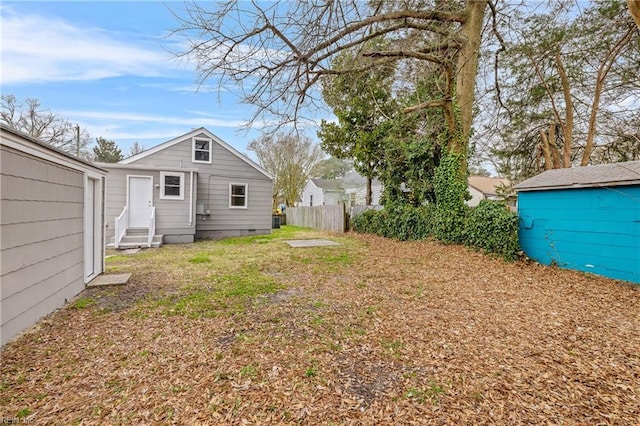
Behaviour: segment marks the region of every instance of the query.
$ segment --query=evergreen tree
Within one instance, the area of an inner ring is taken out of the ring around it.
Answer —
[[[114,141],[100,137],[96,139],[97,145],[93,149],[94,156],[94,160],[98,162],[112,163],[116,163],[124,158],[121,151],[118,147]]]

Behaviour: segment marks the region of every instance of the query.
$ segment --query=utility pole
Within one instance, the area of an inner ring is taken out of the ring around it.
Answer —
[[[76,126],[76,156],[79,157],[80,157],[80,128],[78,124]]]

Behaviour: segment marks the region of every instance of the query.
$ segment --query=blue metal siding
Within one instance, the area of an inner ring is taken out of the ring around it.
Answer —
[[[520,219],[519,235],[521,247],[529,257],[543,264],[556,264],[561,267],[599,274],[607,277],[640,283],[640,185],[604,188],[564,189],[520,192],[518,196],[518,208]]]

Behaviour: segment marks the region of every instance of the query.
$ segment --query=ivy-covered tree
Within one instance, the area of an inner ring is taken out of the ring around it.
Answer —
[[[256,108],[249,125],[259,120],[280,126],[305,122],[305,108],[314,105],[317,84],[325,77],[340,76],[355,79],[371,70],[401,67],[411,70],[419,69],[427,64],[436,64],[445,70],[447,77],[441,95],[407,107],[404,111],[409,112],[421,109],[442,109],[448,128],[446,138],[448,149],[462,154],[465,160],[461,168],[460,179],[466,172],[466,158],[472,125],[477,70],[485,13],[494,4],[486,0],[408,0],[404,1],[355,1],[249,2],[227,1],[211,7],[195,2],[188,3],[182,12],[175,13],[182,22],[177,32],[186,33],[189,42],[183,55],[196,59],[200,83],[215,76],[221,86],[230,83],[241,87],[243,100]],[[371,59],[370,63],[354,62],[339,71],[332,65],[337,57],[350,50]],[[370,41],[381,37],[389,42],[384,49],[374,50],[369,47]]]
[[[94,156],[94,160],[98,162],[112,163],[116,163],[124,158],[121,151],[118,147],[114,141],[106,139],[102,137],[98,137],[96,140],[96,145],[93,149]]]

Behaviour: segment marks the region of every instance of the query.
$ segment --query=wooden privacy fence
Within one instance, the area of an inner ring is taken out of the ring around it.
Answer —
[[[372,209],[381,210],[383,206],[354,206],[345,208],[343,203],[338,205],[328,205],[309,207],[290,207],[286,209],[286,222],[287,224],[340,233],[348,231],[350,227],[350,220],[364,212]]]
[[[338,205],[328,205],[308,207],[288,207],[286,210],[286,224],[312,228],[326,231],[344,233],[347,229],[347,224],[345,207],[342,203]]]

